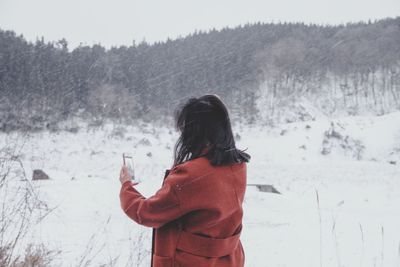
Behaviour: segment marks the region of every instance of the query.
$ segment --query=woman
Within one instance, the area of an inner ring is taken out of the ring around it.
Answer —
[[[243,248],[239,238],[241,233],[243,212],[242,207],[246,186],[246,164],[250,159],[250,155],[236,148],[227,109],[219,97],[215,95],[205,95],[198,98],[191,98],[175,112],[176,129],[180,131],[180,136],[175,146],[174,155],[174,165],[170,170],[166,170],[162,187],[152,196],[148,198],[143,197],[135,188],[128,174],[127,168],[123,166],[120,173],[120,180],[122,184],[120,193],[121,207],[128,216],[139,224],[153,228],[151,267],[240,267],[244,266],[245,257]]]

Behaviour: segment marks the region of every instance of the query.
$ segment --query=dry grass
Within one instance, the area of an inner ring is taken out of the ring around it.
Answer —
[[[60,251],[49,250],[42,244],[28,244],[23,255],[16,256],[10,263],[7,259],[10,252],[8,251],[12,248],[10,246],[6,247],[0,247],[0,266],[19,267],[43,267],[52,266],[53,259],[56,255],[60,253]]]
[[[48,250],[42,245],[38,245],[30,244],[26,246],[24,252],[17,252],[17,250],[21,251],[21,247],[27,234],[29,233],[31,225],[37,224],[52,211],[44,202],[40,200],[30,180],[26,174],[22,159],[22,152],[25,144],[29,138],[28,134],[19,133],[15,136],[11,135],[7,135],[6,145],[0,149],[0,193],[1,197],[0,202],[0,266],[5,267],[40,266],[50,266],[50,255],[59,253]],[[35,220],[34,216],[38,210],[42,216]]]

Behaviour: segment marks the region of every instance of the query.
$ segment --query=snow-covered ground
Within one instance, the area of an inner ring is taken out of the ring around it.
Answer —
[[[260,193],[253,185],[247,188],[244,206],[244,225],[241,238],[246,254],[246,267],[281,266],[311,267],[316,266],[389,266],[400,266],[400,111],[378,117],[349,117],[334,119],[318,118],[314,121],[290,123],[269,128],[235,126],[233,130],[237,137],[237,147],[246,150],[252,157],[248,167],[248,183],[261,183],[272,184],[283,194]],[[135,159],[135,173],[143,182],[136,187],[146,196],[151,196],[161,185],[164,171],[172,166],[172,148],[178,135],[174,130],[142,124],[136,126],[124,127],[108,124],[100,129],[80,129],[78,133],[64,132],[52,133],[46,132],[30,134],[21,153],[25,170],[30,177],[33,169],[42,169],[50,176],[51,180],[31,181],[41,197],[54,210],[37,225],[33,225],[28,237],[34,241],[62,251],[53,262],[55,266],[79,266],[91,259],[90,266],[99,266],[117,260],[115,266],[148,266],[150,261],[151,229],[137,225],[122,212],[119,203],[120,184],[118,178],[123,152],[132,153]],[[0,148],[11,137],[3,133],[0,137]]]

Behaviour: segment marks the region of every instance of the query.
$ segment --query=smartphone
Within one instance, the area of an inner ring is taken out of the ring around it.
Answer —
[[[134,169],[134,165],[133,158],[132,156],[126,153],[123,153],[123,164],[128,167],[128,172],[133,182],[139,182],[135,177]]]

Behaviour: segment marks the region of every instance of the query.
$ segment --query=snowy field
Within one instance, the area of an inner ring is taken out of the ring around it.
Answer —
[[[252,157],[248,167],[248,183],[260,183],[273,184],[282,194],[261,193],[254,186],[248,186],[244,206],[243,232],[241,238],[245,251],[247,267],[282,266],[305,267],[322,266],[349,267],[378,266],[395,267],[400,266],[400,111],[379,117],[350,117],[335,119],[319,118],[313,121],[285,124],[272,128],[246,127],[235,126],[233,130],[237,137],[237,147],[246,150]],[[132,127],[122,127],[108,124],[101,128],[82,128],[78,132],[32,133],[27,137],[20,155],[26,172],[30,179],[33,169],[43,169],[51,179],[31,182],[43,200],[54,210],[38,224],[33,224],[28,239],[61,251],[54,260],[54,266],[101,266],[150,266],[151,229],[137,225],[124,214],[119,205],[120,183],[118,179],[123,152],[130,152],[135,158],[135,173],[143,182],[136,187],[146,196],[151,196],[161,186],[164,171],[172,166],[172,148],[178,136],[174,130],[142,124]],[[18,138],[16,133],[8,135],[1,133],[0,146]]]

